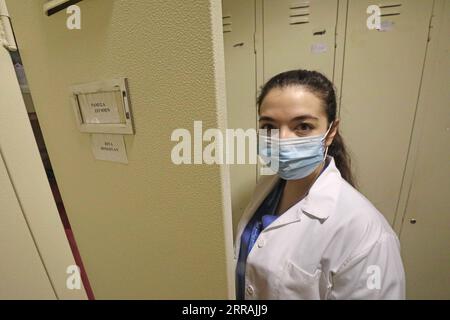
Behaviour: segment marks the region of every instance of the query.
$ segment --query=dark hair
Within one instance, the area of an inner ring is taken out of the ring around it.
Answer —
[[[322,100],[327,116],[328,124],[336,120],[337,110],[337,106],[335,90],[332,82],[324,75],[316,71],[311,71],[299,69],[285,72],[279,74],[270,79],[262,88],[259,96],[257,100],[258,112],[259,113],[261,105],[264,99],[271,90],[275,88],[284,88],[290,86],[301,86],[305,88]],[[337,132],[328,150],[328,154],[332,156],[335,160],[336,165],[344,179],[355,188],[356,186],[351,170],[351,160],[345,146],[342,136]]]

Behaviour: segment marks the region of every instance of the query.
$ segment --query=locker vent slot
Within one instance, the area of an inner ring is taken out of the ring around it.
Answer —
[[[223,23],[223,33],[228,33],[232,31],[232,24],[231,15],[226,15],[222,17]]]
[[[301,2],[296,2],[291,4],[289,7],[289,24],[292,25],[298,25],[305,24],[309,23],[310,9],[309,1],[299,1]]]
[[[381,17],[388,17],[397,16],[401,14],[401,10],[402,4],[400,3],[393,3],[389,4],[385,4],[379,5],[379,6],[381,10]]]

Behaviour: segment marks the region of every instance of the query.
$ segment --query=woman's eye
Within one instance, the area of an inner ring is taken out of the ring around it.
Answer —
[[[298,131],[308,131],[312,129],[312,126],[310,124],[304,123],[302,123],[300,124],[296,127],[297,132]]]

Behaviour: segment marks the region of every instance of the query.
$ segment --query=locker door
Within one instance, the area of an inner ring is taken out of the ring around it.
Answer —
[[[16,46],[11,28],[6,28],[7,32],[0,32],[0,200],[0,299],[86,299],[86,294],[83,287],[73,290],[67,286],[68,274],[66,273],[68,266],[76,265],[45,172],[21,92],[9,51]],[[0,10],[3,26],[10,24],[4,0],[0,0]]]
[[[1,212],[0,235],[0,252],[1,256],[0,271],[0,299],[56,299],[56,297],[28,227],[18,200],[15,193],[2,156],[0,152],[0,204]],[[0,50],[5,51],[2,47]]]
[[[426,64],[423,85],[420,96],[418,115],[420,126],[414,130],[417,134],[414,140],[418,146],[414,151],[414,161],[411,165],[413,169],[412,181],[407,198],[406,213],[401,231],[400,238],[402,245],[402,254],[406,272],[407,299],[450,299],[450,257],[449,253],[450,241],[450,95],[449,87],[450,79],[450,0],[437,1],[436,14],[441,22],[433,24],[429,54]]]
[[[315,70],[323,72],[332,80],[333,73],[335,46],[335,34],[337,19],[338,0],[307,1],[281,0],[264,0],[263,6],[264,76],[265,82],[273,76],[281,72],[298,68]]]
[[[241,128],[245,130],[256,127],[257,116],[256,111],[256,67],[254,41],[255,25],[255,2],[250,0],[223,0],[223,19],[225,62],[227,98],[228,128],[233,129]],[[230,165],[230,176],[234,231],[243,211],[250,200],[256,181],[256,170],[255,165],[243,164]]]
[[[341,131],[350,149],[356,176],[360,189],[388,219],[392,224],[398,202],[416,108],[426,50],[433,1],[409,0],[379,1],[382,21],[381,30],[369,30],[366,23],[369,16],[366,12],[369,5],[374,3],[370,0],[350,0],[349,4],[342,88],[342,96],[340,116],[342,120]]]

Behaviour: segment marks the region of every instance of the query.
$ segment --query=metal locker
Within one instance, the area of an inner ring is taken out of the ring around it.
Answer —
[[[370,17],[366,9],[375,3],[370,0],[349,0],[342,89],[342,96],[340,114],[342,120],[341,131],[349,147],[359,188],[385,216],[389,222],[393,222],[399,197],[414,121],[426,51],[433,1],[407,0],[381,1],[377,2],[381,11],[381,28],[369,29],[367,21]]]
[[[450,0],[437,0],[434,12],[432,32],[425,67],[410,155],[408,159],[407,177],[402,194],[403,200],[395,224],[398,229],[401,225],[400,239],[402,246],[402,253],[406,274],[407,299],[450,299],[450,257],[449,253],[450,237],[450,118],[450,93],[449,89],[450,79]]]
[[[0,252],[2,255],[2,262],[0,266],[0,281],[2,285],[0,289],[0,299],[56,299],[56,297],[42,261],[28,225],[11,181],[2,155],[0,153],[0,203],[2,207],[2,211],[0,229]]]
[[[255,1],[245,0],[226,0],[222,1],[226,81],[228,129],[256,129],[257,116],[256,111],[256,68],[254,43],[255,23]],[[256,169],[254,165],[246,164],[230,165],[230,178],[233,216],[233,226],[235,230],[241,216],[251,197],[256,181]]]
[[[300,68],[320,71],[332,79],[333,74],[335,47],[338,1],[334,0],[307,1],[303,0],[263,0],[263,29],[264,81],[268,80],[273,76],[281,72]]]

